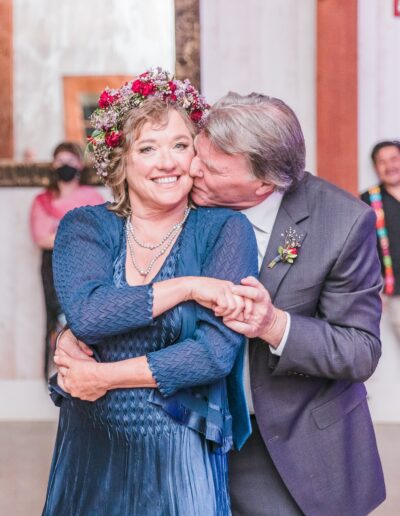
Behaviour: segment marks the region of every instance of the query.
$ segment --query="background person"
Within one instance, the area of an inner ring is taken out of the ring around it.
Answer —
[[[378,250],[381,263],[382,275],[384,279],[384,308],[389,317],[390,322],[398,343],[400,344],[400,141],[383,141],[376,144],[372,150],[371,157],[379,182],[361,195],[361,199],[373,208],[377,217],[376,227],[377,233]]]
[[[82,150],[78,144],[71,142],[61,142],[54,150],[53,155],[51,181],[50,186],[43,192],[36,196],[31,207],[30,218],[31,235],[35,243],[42,251],[41,273],[46,311],[46,321],[44,367],[44,374],[46,381],[48,377],[50,358],[52,354],[55,336],[64,323],[61,311],[54,288],[52,266],[52,257],[55,237],[59,223],[65,214],[72,209],[80,206],[101,204],[105,201],[95,188],[79,184],[80,174],[84,167]]]

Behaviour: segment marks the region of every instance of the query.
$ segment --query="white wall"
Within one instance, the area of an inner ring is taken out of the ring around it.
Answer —
[[[293,108],[300,120],[305,136],[307,148],[307,167],[311,172],[316,173],[316,108],[315,103],[316,47],[316,0],[241,0],[202,0],[200,4],[201,8],[201,23],[202,89],[209,102],[214,102],[229,90],[244,94],[255,91],[280,98]]]
[[[34,149],[38,159],[46,160],[50,157],[52,149],[64,136],[62,77],[70,75],[109,75],[130,74],[135,75],[144,71],[149,67],[159,65],[173,71],[175,64],[174,3],[170,0],[72,0],[65,1],[49,0],[14,0],[14,112],[15,158],[20,158],[27,147]]]
[[[45,383],[42,379],[45,319],[44,305],[40,277],[40,253],[31,240],[29,232],[29,209],[34,196],[41,190],[37,188],[0,188],[0,240],[7,244],[0,247],[0,283],[1,287],[0,308],[0,419],[19,419],[31,415],[33,419],[50,418],[54,412],[47,395]]]
[[[29,214],[32,201],[41,189],[37,188],[0,188],[0,272],[0,420],[15,419],[26,419],[30,420],[51,419],[57,417],[58,412],[51,403],[47,393],[47,387],[43,378],[44,334],[45,330],[45,313],[40,272],[40,261],[41,253],[31,240],[29,228]],[[105,200],[109,195],[105,188],[98,188]]]
[[[363,0],[358,2],[359,30],[358,40],[359,62],[359,181],[360,190],[364,190],[377,180],[369,157],[372,147],[377,141],[387,139],[400,139],[400,61],[399,57],[400,41],[400,17],[393,16],[393,1]]]

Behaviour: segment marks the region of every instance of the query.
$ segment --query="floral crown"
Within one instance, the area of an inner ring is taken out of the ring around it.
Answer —
[[[188,79],[181,81],[174,78],[173,74],[156,67],[140,75],[138,79],[126,83],[118,89],[107,88],[101,93],[98,103],[98,107],[93,113],[90,118],[92,125],[95,129],[88,139],[89,145],[89,151],[93,154],[95,168],[100,176],[107,177],[109,164],[112,151],[122,143],[122,127],[128,113],[134,108],[141,107],[142,103],[150,96],[158,98],[168,103],[175,104],[185,110],[191,119],[197,126],[201,126],[204,122],[210,107]]]

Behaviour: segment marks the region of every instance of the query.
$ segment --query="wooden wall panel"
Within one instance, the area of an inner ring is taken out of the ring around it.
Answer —
[[[0,158],[13,158],[14,149],[13,134],[13,34],[12,11],[12,0],[0,0],[0,82]]]
[[[182,79],[189,78],[192,83],[199,89],[201,84],[200,61],[200,23],[199,0],[175,0],[175,36],[176,58],[176,74],[177,78]]]
[[[318,0],[317,9],[317,174],[356,195],[358,191],[358,159],[357,155],[358,143],[358,109],[357,52],[357,0]]]

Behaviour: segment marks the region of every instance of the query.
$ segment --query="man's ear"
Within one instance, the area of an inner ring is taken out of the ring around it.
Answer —
[[[270,194],[274,191],[275,187],[273,184],[260,181],[260,185],[258,187],[255,192],[257,196],[262,197],[267,196],[265,195]]]

